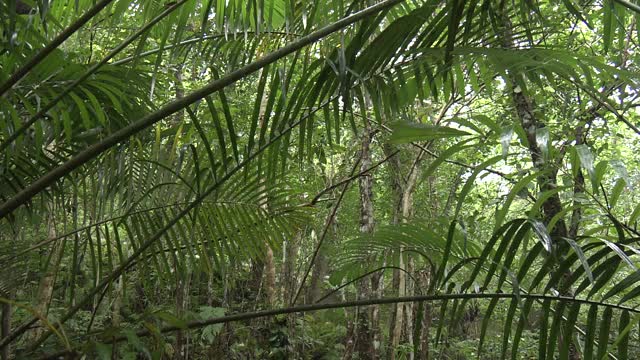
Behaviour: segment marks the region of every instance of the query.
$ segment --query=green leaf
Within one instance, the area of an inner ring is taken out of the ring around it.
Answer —
[[[502,160],[502,156],[496,156],[489,159],[477,166],[474,170],[471,175],[467,180],[460,193],[458,197],[458,201],[457,206],[455,212],[455,218],[457,218],[464,202],[464,200],[472,188],[475,180],[478,175],[481,171],[494,164]]]
[[[598,342],[598,351],[595,359],[602,359],[607,357],[607,351],[609,339],[611,321],[610,321],[613,317],[613,312],[611,307],[606,307],[604,311],[602,319],[600,323]]]
[[[113,345],[96,342],[95,345],[96,352],[98,356],[99,359],[104,360],[108,360],[112,359],[112,346]]]
[[[568,242],[578,257],[579,260],[585,271],[590,282],[592,283],[594,282],[594,278],[592,273],[591,268],[585,255],[580,246],[572,239],[567,238],[563,238],[564,240]]]
[[[612,43],[613,37],[615,30],[614,21],[615,23],[614,14],[614,7],[615,5],[613,0],[605,0],[603,6],[603,22],[604,26],[603,35],[604,52],[607,53]]]
[[[628,310],[623,310],[620,318],[618,330],[618,338],[614,342],[613,346],[617,348],[617,354],[618,360],[627,360],[628,358],[629,332],[635,324],[630,322],[630,315]]]
[[[597,316],[598,312],[598,305],[594,304],[590,306],[589,311],[587,317],[587,322],[585,335],[584,348],[583,353],[584,359],[593,359],[593,352],[595,341],[595,336],[597,332],[597,328],[598,318]]]
[[[602,239],[603,242],[610,248],[628,265],[629,265],[632,269],[637,270],[636,266],[626,253],[616,244],[607,240]]]
[[[545,160],[549,158],[549,144],[550,138],[549,129],[548,127],[544,127],[536,130],[536,143],[537,145],[540,149],[542,153],[543,159],[546,159]]]
[[[73,92],[69,93],[70,96],[74,101],[79,110],[82,121],[84,126],[86,130],[93,128],[93,123],[89,117],[89,113],[85,105],[83,100],[77,95]]]
[[[580,310],[580,302],[573,302],[563,328],[562,339],[560,346],[560,359],[569,359],[569,355],[571,344],[573,341],[573,336],[572,336]]]
[[[624,290],[626,290],[639,281],[640,281],[640,270],[639,270],[627,276],[621,281],[617,282],[609,291],[602,296],[602,300],[605,301]]]
[[[496,216],[495,229],[499,228],[502,224],[506,217],[512,202],[515,200],[516,196],[522,192],[534,179],[536,179],[539,174],[538,172],[533,172],[535,173],[530,174],[517,182],[513,187],[509,193],[502,208],[497,212]]]
[[[594,161],[592,154],[588,146],[580,144],[575,147],[578,154],[580,161],[581,165],[588,173],[590,178],[593,182],[595,178],[595,174]]]
[[[624,179],[620,178],[618,179],[617,179],[611,194],[609,201],[609,205],[611,209],[615,208],[616,205],[620,196],[625,188],[627,183]]]

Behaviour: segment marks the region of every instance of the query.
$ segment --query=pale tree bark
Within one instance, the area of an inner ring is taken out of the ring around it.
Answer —
[[[395,156],[388,161],[391,175],[391,182],[390,184],[394,206],[392,214],[392,224],[399,224],[402,216],[403,200],[403,182],[400,156]],[[404,318],[404,308],[403,304],[393,304],[389,325],[389,338],[387,348],[387,358],[394,360],[396,356],[395,350],[398,346],[400,341]],[[405,274],[398,269],[394,269],[392,277],[392,291],[400,296],[405,296]],[[395,147],[389,144],[385,144],[383,149],[387,157],[396,150]],[[405,266],[403,257],[400,255],[398,267],[403,270]]]
[[[375,224],[374,220],[373,197],[373,181],[371,173],[367,173],[359,178],[360,206],[360,232],[364,234],[372,234]],[[373,341],[370,319],[369,309],[365,308],[358,308],[357,315],[358,320],[356,324],[356,349],[360,355],[360,359],[367,359],[376,357]],[[361,156],[360,170],[363,171],[369,168],[372,162],[371,149],[370,150],[372,132],[368,122],[365,118],[365,126],[362,137]],[[361,281],[359,287],[358,296],[362,299],[369,298],[372,290],[371,284],[366,281]]]
[[[307,303],[315,303],[322,295],[322,285],[324,281],[324,278],[328,272],[329,265],[328,260],[321,247],[319,250],[313,265],[313,270],[309,284]],[[337,220],[329,215],[325,222],[325,226],[329,225],[327,237],[333,238],[334,234],[334,229]],[[316,233],[313,229],[311,232],[311,243],[313,244],[317,243],[317,238]],[[327,224],[330,220],[331,224]]]
[[[416,306],[414,306],[413,317],[415,323],[420,322],[421,329],[417,346],[413,346],[416,350],[415,357],[420,360],[425,360],[429,359],[429,342],[431,323],[431,302],[424,302],[421,304],[422,308],[422,314],[421,316]],[[433,218],[439,217],[439,200],[436,187],[436,177],[432,175],[428,177],[430,210]],[[415,276],[418,282],[417,286],[424,290],[429,289],[431,281],[431,270],[429,266],[425,266],[425,267],[416,271]]]
[[[283,266],[281,286],[282,304],[286,307],[293,306],[293,299],[298,285],[298,281],[296,271],[296,267],[300,245],[304,233],[304,229],[298,230],[293,238],[286,242],[284,252]],[[294,335],[297,315],[292,313],[287,315],[286,323],[290,333]],[[298,358],[298,351],[295,346],[291,346],[287,352],[287,356],[291,358]]]
[[[53,242],[45,271],[40,281],[37,296],[37,302],[34,310],[43,317],[47,316],[52,298],[55,282],[63,250],[63,244],[61,240],[58,240]],[[56,238],[57,234],[55,225],[55,221],[53,213],[53,206],[50,206],[49,212],[47,216],[47,226],[48,238],[51,239]],[[34,329],[31,334],[30,338],[34,340],[39,338],[44,333],[45,329],[41,326]]]
[[[313,265],[314,266],[309,288],[307,303],[314,303],[321,298],[322,294],[324,279],[329,272],[329,261],[325,254],[326,245],[324,246],[319,246],[317,255]],[[335,240],[338,228],[338,220],[337,215],[330,211],[327,215],[322,228],[327,230],[323,244],[330,244],[334,242]],[[323,171],[323,176],[325,180],[325,187],[329,188],[335,183],[337,174],[332,171],[327,172]],[[311,243],[315,244],[317,242],[314,231],[312,231],[312,239]],[[331,193],[333,197],[337,196],[335,189]]]
[[[373,339],[373,334],[378,330],[372,330],[371,317],[370,313],[375,311],[359,306],[356,310],[356,318],[352,326],[349,330],[346,347],[345,358],[351,358],[354,351],[358,353],[358,359],[374,359],[378,357]],[[373,232],[375,224],[374,220],[373,197],[373,181],[371,173],[359,177],[360,213],[360,232],[364,234],[369,234]],[[360,170],[363,171],[369,168],[372,162],[371,151],[372,130],[367,119],[365,118],[365,126],[362,133],[360,155]],[[370,298],[372,293],[372,285],[371,281],[363,280],[357,284],[357,298],[362,299]]]
[[[292,301],[293,297],[298,286],[298,280],[296,276],[296,265],[301,242],[303,237],[303,230],[301,229],[296,234],[293,239],[287,242],[286,246],[283,270],[282,283],[282,303],[286,306],[293,306]]]
[[[264,268],[263,273],[264,277],[263,281],[264,285],[264,290],[266,303],[271,307],[273,307],[275,303],[276,289],[276,272],[274,255],[273,250],[269,244],[265,240],[265,247],[266,249],[264,261]],[[261,130],[265,125],[265,115],[266,107],[269,95],[265,93],[261,100],[259,112],[259,126]],[[268,203],[266,202],[261,205],[264,209],[268,209]],[[263,74],[263,68],[259,72],[258,78],[261,78]],[[262,185],[262,189],[264,190],[264,185]]]
[[[189,271],[185,271],[183,274],[176,273],[176,314],[178,318],[183,318],[186,310],[188,309],[191,279],[191,275]],[[176,360],[188,359],[188,338],[183,331],[176,331],[176,345],[173,358]]]
[[[425,153],[421,149],[416,156],[412,166],[409,170],[402,195],[402,221],[404,222],[413,217],[413,196],[417,181],[420,174],[420,164]],[[405,318],[405,339],[409,346],[413,349],[413,341],[415,310],[415,302],[404,303],[405,308],[404,312]],[[416,284],[412,281],[405,281],[407,289],[405,295],[410,296],[414,295]],[[415,264],[413,258],[407,259],[407,274],[413,274],[415,269]],[[409,355],[409,360],[413,360],[415,355],[412,351]]]
[[[121,317],[120,313],[122,306],[122,299],[124,287],[124,280],[122,276],[116,280],[115,284],[115,288],[113,293],[112,312],[111,322],[113,327],[115,328],[119,326],[121,322]]]
[[[397,224],[405,222],[413,216],[413,196],[417,180],[420,174],[420,169],[419,165],[424,153],[421,151],[416,155],[413,165],[409,168],[405,179],[400,157],[397,156],[390,160],[391,183],[394,205],[392,223]],[[394,304],[389,325],[388,359],[396,359],[395,350],[404,338],[409,345],[413,345],[413,320],[414,308],[413,303]],[[409,296],[414,290],[414,284],[407,282],[405,271],[411,273],[414,267],[412,260],[406,261],[401,247],[398,267],[405,270],[394,270],[392,283],[393,291],[397,292],[398,296]],[[395,151],[395,147],[389,144],[385,144],[384,151],[387,156]]]
[[[265,299],[267,304],[271,307],[275,304],[275,300],[276,286],[275,277],[276,271],[275,266],[274,255],[273,251],[270,246],[266,243],[266,251],[264,263],[264,285]]]

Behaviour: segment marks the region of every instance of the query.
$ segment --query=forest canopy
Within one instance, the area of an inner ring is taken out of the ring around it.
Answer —
[[[10,0],[0,2],[0,359],[605,359],[640,359],[640,162],[634,156],[640,149],[640,4],[630,0],[439,0],[355,0],[323,1],[273,0]]]

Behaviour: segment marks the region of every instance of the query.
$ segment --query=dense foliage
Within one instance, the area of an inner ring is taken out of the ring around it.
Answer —
[[[0,248],[1,358],[304,359],[607,359],[640,358],[640,233],[637,228],[640,211],[639,115],[640,6],[629,0],[506,1],[502,0],[325,1],[269,0],[11,0],[0,2]]]

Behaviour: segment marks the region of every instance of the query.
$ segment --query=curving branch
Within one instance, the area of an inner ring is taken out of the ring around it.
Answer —
[[[189,322],[182,326],[170,326],[164,327],[154,332],[143,330],[137,332],[136,336],[145,337],[162,333],[168,333],[180,330],[202,328],[210,325],[249,320],[258,318],[269,317],[286,314],[312,312],[322,310],[389,304],[417,302],[426,302],[456,300],[489,299],[509,299],[514,300],[520,299],[543,300],[593,305],[627,311],[631,313],[640,314],[640,309],[633,308],[621,305],[571,297],[539,294],[480,293],[461,293],[457,294],[426,295],[355,300],[342,302],[313,304],[236,314]],[[42,359],[57,359],[63,356],[73,354],[80,355],[79,351],[70,351],[66,350],[46,356]],[[105,341],[108,343],[115,343],[128,340],[126,336],[119,336]]]
[[[386,0],[335,22],[311,33],[241,68],[236,70],[221,78],[179,99],[172,101],[156,111],[115,132],[101,141],[90,146],[62,164],[47,173],[0,206],[0,219],[4,218],[14,210],[29,201],[35,196],[69,173],[95,158],[112,147],[154,124],[183,109],[199,100],[236,82],[280,59],[322,39],[350,25],[402,2],[404,0]]]
[[[181,0],[166,9],[116,47],[106,56],[99,62],[94,65],[78,78],[63,90],[53,99],[43,106],[37,113],[32,116],[19,128],[4,140],[0,145],[0,153],[2,152],[32,125],[38,120],[44,117],[48,112],[74,89],[80,84],[96,72],[111,59],[116,55],[123,50],[136,39],[146,32],[152,27],[186,2],[186,0]]]

